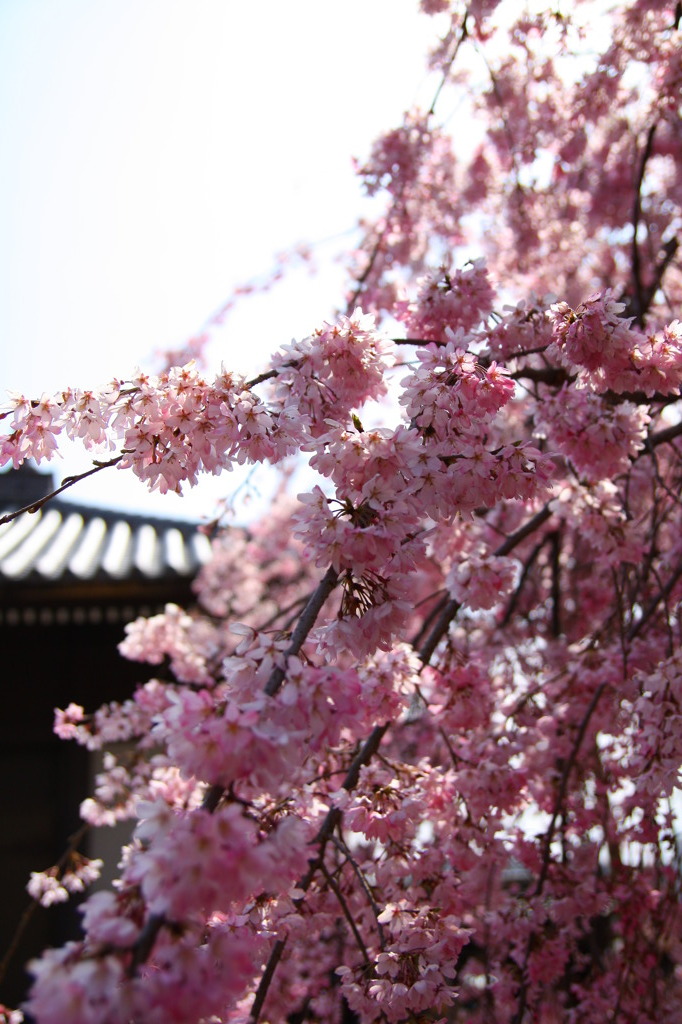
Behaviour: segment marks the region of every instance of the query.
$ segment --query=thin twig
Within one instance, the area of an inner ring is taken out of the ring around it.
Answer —
[[[461,46],[468,36],[468,28],[467,23],[469,12],[468,7],[464,13],[461,29],[451,57],[449,59],[444,69],[442,77],[437,89],[430,107],[427,116],[432,116],[435,112],[435,107],[441,92],[447,82],[452,66],[458,55]]]
[[[461,606],[460,602],[452,599],[443,605],[431,633],[417,653],[424,664],[428,663],[442,637],[446,634],[451,623],[457,614]],[[525,524],[507,538],[493,553],[495,557],[502,557],[506,555],[547,520],[552,515],[548,503]]]
[[[344,856],[351,867],[358,880],[361,887],[364,891],[375,918],[380,946],[383,950],[385,947],[385,936],[383,926],[379,920],[380,908],[375,900],[368,882],[344,840],[342,836],[336,836],[332,834],[331,841]]]
[[[667,583],[652,600],[643,612],[641,617],[629,630],[627,636],[628,641],[632,641],[638,634],[657,608],[661,601],[667,602],[670,594],[674,587],[682,576],[682,564],[680,562]]]
[[[320,864],[320,869],[341,907],[343,914],[347,921],[357,944],[364,958],[365,963],[368,963],[370,959],[368,951],[356,925],[342,892],[323,861]]]
[[[378,233],[377,238],[365,268],[361,274],[356,280],[356,286],[347,304],[347,313],[352,313],[363,289],[363,287],[372,271],[382,247],[383,241],[387,231],[390,215],[396,208],[398,201],[398,197],[395,197],[385,220],[384,226]],[[402,189],[399,196],[402,197]]]
[[[317,856],[310,861],[308,869],[296,887],[304,894],[308,891],[316,874],[323,862],[326,846],[342,816],[338,807],[332,807],[327,813],[314,841],[320,847]],[[353,760],[346,774],[342,787],[348,791],[352,790],[357,783],[360,769],[369,762],[378,748],[390,722],[383,725],[375,727]],[[260,1014],[277,966],[284,952],[285,940],[277,940],[273,947],[257,989],[253,1005],[250,1012],[249,1024],[258,1024]],[[295,901],[296,904],[302,902],[302,896]]]
[[[243,386],[245,390],[250,390],[257,385],[268,380],[276,378],[283,368],[297,368],[300,364],[300,360],[292,360],[275,369],[271,369],[260,374],[248,381]]]
[[[596,689],[578,730],[576,738],[563,770],[558,789],[552,817],[543,841],[542,866],[534,894],[535,899],[541,895],[549,872],[551,844],[556,827],[556,823],[564,803],[569,777],[575,763],[590,720],[595,710],[599,700],[606,687],[607,683],[601,683]],[[527,970],[535,932],[531,932],[528,937],[523,962],[520,969],[522,980],[516,1012],[511,1024],[522,1024],[526,1006],[528,993]]]
[[[12,512],[0,517],[0,525],[10,522],[25,513],[35,513],[49,501],[68,488],[102,470],[118,464],[124,457],[126,452],[106,462],[96,462],[93,468],[80,474],[70,476],[65,478],[60,486],[48,494],[32,503]]]
[[[26,930],[37,911],[42,905],[38,899],[32,899],[22,914],[8,947],[0,963],[0,984],[4,981],[8,968],[16,952]],[[72,856],[90,829],[89,823],[84,823],[78,830],[69,837],[67,847],[55,865],[57,879],[61,878],[69,863]]]

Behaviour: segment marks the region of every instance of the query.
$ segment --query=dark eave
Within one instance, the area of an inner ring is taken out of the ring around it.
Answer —
[[[210,542],[195,523],[116,512],[65,501],[55,498],[33,513],[23,513],[11,522],[0,525],[0,605],[4,607],[44,607],[52,603],[74,605],[84,601],[104,605],[126,603],[154,605],[179,599],[188,593],[190,582],[210,556]],[[15,494],[7,494],[11,473],[0,476],[0,515],[23,506]],[[32,494],[24,504],[41,496]]]

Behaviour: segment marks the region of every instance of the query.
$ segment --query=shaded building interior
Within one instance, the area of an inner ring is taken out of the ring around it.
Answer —
[[[92,712],[105,701],[129,698],[136,684],[153,674],[143,665],[127,662],[116,650],[128,621],[160,611],[169,601],[185,606],[192,602],[191,581],[209,555],[209,541],[193,523],[106,511],[55,498],[33,513],[26,512],[0,527],[0,630],[4,707],[0,722],[0,875],[2,891],[0,922],[0,962],[6,955],[30,901],[26,888],[31,871],[43,870],[57,862],[80,824],[79,805],[88,794],[93,756],[74,743],[58,740],[53,734],[54,709],[75,702]],[[78,934],[78,915],[72,903],[34,912],[0,984],[0,1002],[14,1007],[24,998],[28,979],[23,966],[29,958]],[[52,490],[52,478],[27,467],[0,475],[0,515],[28,506]]]

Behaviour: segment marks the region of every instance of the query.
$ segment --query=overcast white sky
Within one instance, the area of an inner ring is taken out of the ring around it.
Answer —
[[[336,240],[319,246],[320,264],[329,266],[362,209],[361,193],[351,168],[351,155],[365,156],[375,135],[399,122],[403,111],[433,90],[424,70],[424,55],[433,38],[434,22],[417,13],[417,0],[303,0],[244,2],[221,0],[0,0],[0,333],[3,355],[0,389],[37,394],[70,385],[95,386],[151,363],[154,351],[175,346],[197,332],[238,283],[268,272],[276,252],[302,241]],[[247,372],[283,342],[306,334],[342,301],[340,270],[333,266],[314,278],[299,273],[268,297],[245,300],[210,349],[213,360]],[[112,470],[71,491],[73,498],[133,508],[146,504],[142,486]],[[157,498],[156,511],[193,517],[209,511],[215,495],[231,489],[234,480],[224,474],[219,483],[185,500]],[[74,471],[71,461],[58,470]]]

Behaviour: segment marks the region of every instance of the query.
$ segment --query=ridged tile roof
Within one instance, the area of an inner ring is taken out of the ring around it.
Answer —
[[[54,498],[34,513],[24,513],[13,521],[0,525],[0,587],[5,588],[14,584],[37,585],[83,581],[163,580],[192,577],[209,558],[211,542],[198,529],[198,524],[99,509]],[[0,517],[7,512],[23,507],[48,492],[51,487],[51,479],[31,470],[0,475]],[[15,475],[24,477],[21,482],[10,479]]]

